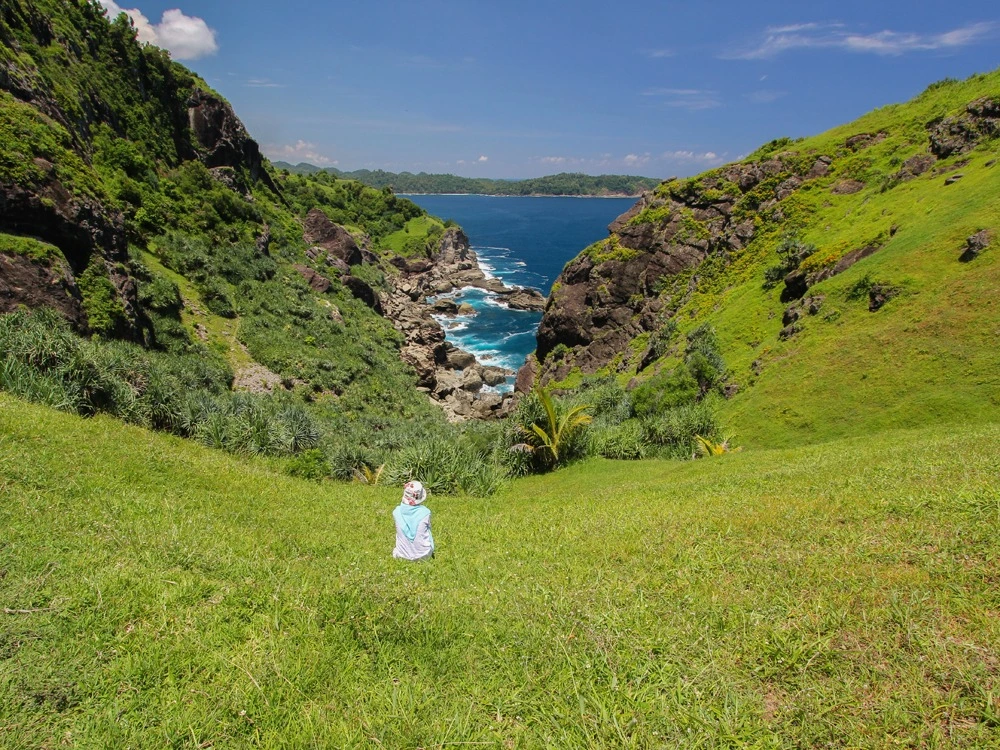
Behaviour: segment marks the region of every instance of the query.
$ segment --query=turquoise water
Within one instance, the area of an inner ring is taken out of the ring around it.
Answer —
[[[534,287],[546,295],[565,264],[588,245],[607,236],[607,225],[635,202],[630,198],[497,197],[470,195],[412,195],[407,197],[432,214],[447,219],[452,219],[462,226],[479,258],[484,273],[500,278],[509,286]],[[535,348],[535,333],[542,314],[508,309],[491,294],[477,289],[465,289],[448,296],[459,302],[469,302],[476,311],[474,315],[439,318],[450,342],[476,355],[481,362],[517,369]]]

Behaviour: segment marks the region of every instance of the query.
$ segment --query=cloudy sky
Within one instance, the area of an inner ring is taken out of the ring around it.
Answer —
[[[116,3],[100,0],[110,9],[130,12],[142,39],[167,48],[227,97],[270,158],[341,167],[457,173],[470,176],[525,177],[564,171],[631,173],[660,177],[691,174],[739,157],[771,138],[817,133],[882,105],[910,98],[941,77],[962,78],[1000,66],[1000,12],[994,2],[971,0],[956,3],[840,0],[836,2],[618,2],[520,0],[492,3],[464,0],[345,2],[187,0]]]

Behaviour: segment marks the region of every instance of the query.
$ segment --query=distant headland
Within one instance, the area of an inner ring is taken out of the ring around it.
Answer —
[[[595,176],[578,173],[565,173],[521,180],[505,179],[468,178],[450,174],[400,173],[365,169],[347,172],[332,168],[323,168],[303,162],[295,165],[277,160],[273,166],[297,174],[310,174],[326,172],[345,179],[352,179],[377,189],[388,187],[397,193],[416,194],[475,194],[497,196],[559,196],[582,197],[636,197],[658,185],[661,179],[626,175],[605,175]]]

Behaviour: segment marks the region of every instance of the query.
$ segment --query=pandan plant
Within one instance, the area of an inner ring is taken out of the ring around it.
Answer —
[[[558,465],[560,461],[560,452],[567,444],[575,432],[592,421],[591,415],[584,413],[590,408],[590,404],[583,404],[572,407],[560,415],[550,394],[544,389],[539,389],[536,394],[546,414],[546,424],[542,426],[534,422],[530,428],[524,430],[531,443],[522,443],[512,447],[513,450],[521,450],[544,454],[553,465]]]

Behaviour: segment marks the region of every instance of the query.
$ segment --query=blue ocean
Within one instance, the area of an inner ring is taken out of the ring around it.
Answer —
[[[607,225],[634,204],[635,198],[500,197],[472,195],[408,195],[410,199],[432,214],[459,223],[467,234],[485,273],[500,278],[506,285],[536,288],[546,295],[565,264],[588,245],[607,236]],[[541,313],[512,310],[506,307],[491,294],[477,289],[466,289],[449,296],[459,302],[469,302],[476,311],[474,315],[438,319],[445,328],[448,340],[463,349],[474,353],[481,362],[517,369],[535,348],[535,335]]]

